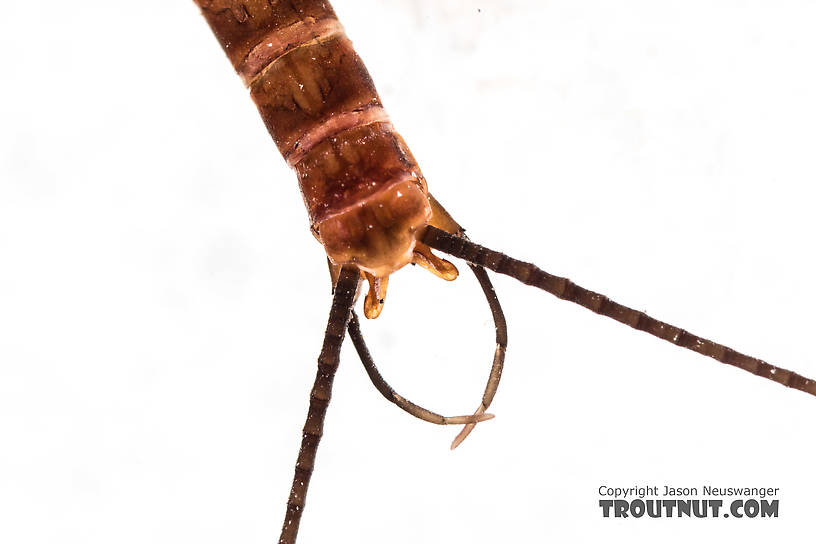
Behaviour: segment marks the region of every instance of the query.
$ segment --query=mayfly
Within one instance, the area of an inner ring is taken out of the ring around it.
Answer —
[[[485,269],[511,277],[648,334],[783,385],[816,396],[816,382],[787,369],[764,362],[623,305],[532,265],[471,242],[459,225],[432,196],[414,157],[390,122],[367,71],[326,0],[304,0],[296,2],[197,0],[207,21],[250,92],[269,131],[287,163],[295,170],[307,206],[312,232],[327,252],[334,289],[334,298],[325,335],[280,540],[284,544],[295,543],[341,349],[347,331],[375,386],[386,398],[417,418],[441,425],[465,425],[451,447],[459,445],[476,425],[492,417],[487,411],[499,386],[507,343],[505,318]],[[366,347],[353,306],[361,286],[366,285],[364,316],[375,319],[383,310],[390,276],[408,264],[417,264],[446,281],[457,278],[457,268],[438,253],[462,259],[473,269],[485,294],[495,322],[496,346],[490,375],[482,399],[473,415],[443,416],[408,401],[381,377]]]

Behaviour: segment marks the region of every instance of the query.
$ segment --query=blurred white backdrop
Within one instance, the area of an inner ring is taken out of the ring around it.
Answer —
[[[310,234],[294,176],[280,158],[243,87],[192,2],[46,2],[5,5],[0,41],[0,538],[9,543],[273,542],[278,536],[330,299],[325,257]],[[334,0],[336,10],[372,74],[396,125],[418,158],[433,192],[477,240],[687,329],[806,375],[816,376],[812,337],[815,263],[812,250],[816,75],[813,70],[815,5],[811,2],[589,1]],[[808,542],[816,497],[813,475],[815,399],[679,349],[505,278],[496,279],[511,331],[505,376],[491,411],[497,414],[453,454],[447,447],[456,430],[418,422],[384,401],[369,383],[349,343],[344,352],[299,542],[640,542],[737,541]],[[363,329],[385,376],[408,398],[448,415],[471,412],[481,395],[492,352],[492,322],[477,286],[468,273],[451,286],[413,267],[392,277],[385,313]],[[649,485],[761,485],[781,488],[779,519],[608,520],[600,517],[598,486]]]

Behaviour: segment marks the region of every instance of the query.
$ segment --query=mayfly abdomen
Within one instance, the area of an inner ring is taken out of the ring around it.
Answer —
[[[288,164],[296,171],[312,227],[334,264],[353,263],[376,277],[384,277],[413,259],[416,231],[424,227],[431,215],[426,184],[418,165],[400,136],[393,129],[369,73],[344,32],[331,7],[324,1],[275,2],[259,1],[237,3],[197,1],[234,67],[246,84],[268,130]]]

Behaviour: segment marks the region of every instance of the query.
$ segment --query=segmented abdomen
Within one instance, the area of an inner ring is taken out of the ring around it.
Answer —
[[[363,201],[368,197],[396,183],[412,179],[425,191],[425,183],[415,160],[399,135],[393,130],[368,71],[352,46],[329,3],[322,0],[251,0],[240,2],[225,0],[195,0],[238,73],[249,88],[263,120],[284,158],[297,173],[312,226]]]

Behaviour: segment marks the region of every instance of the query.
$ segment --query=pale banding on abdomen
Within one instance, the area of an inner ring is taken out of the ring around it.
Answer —
[[[382,106],[371,106],[366,109],[340,113],[331,115],[320,124],[300,136],[290,150],[281,150],[284,157],[290,167],[295,167],[316,145],[329,138],[334,137],[347,130],[376,123],[383,123],[383,130],[393,131],[389,117]]]
[[[264,37],[247,55],[236,68],[238,73],[247,87],[251,86],[253,82],[263,71],[277,60],[291,51],[305,45],[322,42],[340,34],[344,34],[344,28],[337,19],[331,18],[316,20],[310,17],[289,26],[275,30]]]

